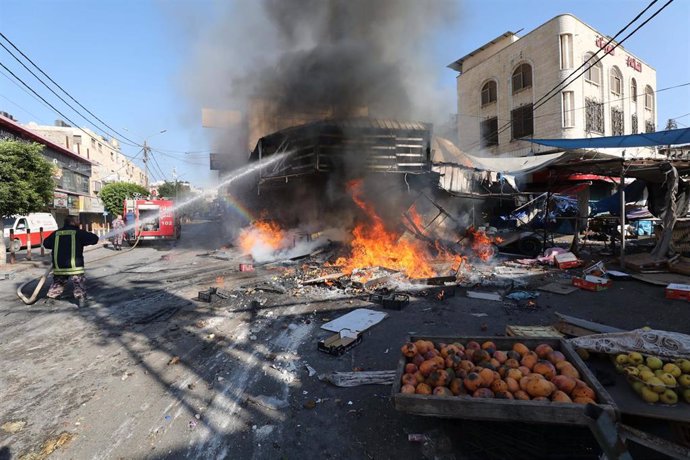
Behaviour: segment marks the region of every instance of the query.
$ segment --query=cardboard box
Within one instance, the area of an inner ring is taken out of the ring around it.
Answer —
[[[600,291],[608,289],[612,284],[611,280],[608,279],[590,275],[589,275],[584,278],[573,277],[572,281],[573,285],[582,289],[593,291]]]
[[[556,267],[562,269],[566,269],[580,266],[583,263],[571,252],[565,252],[567,253],[557,254],[554,258]]]
[[[668,299],[673,299],[690,300],[690,285],[684,284],[670,283],[665,289],[665,297]]]

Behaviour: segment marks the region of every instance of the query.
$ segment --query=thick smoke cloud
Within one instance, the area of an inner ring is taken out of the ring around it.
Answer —
[[[260,2],[239,0],[231,3],[219,2],[212,18],[194,19],[195,24],[205,23],[193,49],[193,58],[185,66],[183,82],[195,106],[239,111],[246,114],[253,99],[269,99],[274,105],[271,116],[292,116],[297,112],[324,113],[334,117],[361,113],[364,107],[372,117],[436,122],[446,119],[453,110],[454,98],[440,95],[435,88],[436,77],[444,68],[437,63],[430,64],[435,30],[450,27],[457,17],[456,2],[445,0],[267,0]],[[219,151],[239,150],[236,155],[244,161],[247,148],[246,132],[236,129],[212,130]]]

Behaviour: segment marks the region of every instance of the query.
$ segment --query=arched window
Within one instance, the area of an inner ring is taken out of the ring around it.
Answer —
[[[645,109],[652,111],[654,110],[654,92],[648,84],[645,88]]]
[[[584,58],[585,65],[588,66],[585,75],[586,82],[587,81],[594,84],[600,86],[602,82],[602,66],[601,62],[597,62],[596,64],[592,64],[598,59],[591,53],[587,53]]]
[[[637,102],[637,83],[635,78],[631,78],[631,85],[630,90],[632,102]]]
[[[609,85],[610,83],[610,91],[612,95],[620,97],[623,93],[623,83],[622,85],[623,80],[621,71],[615,66],[611,68],[609,76],[610,80]]]
[[[484,84],[481,91],[481,105],[484,106],[497,101],[497,85],[495,81],[491,80]]]
[[[530,64],[524,63],[517,67],[513,73],[512,78],[512,90],[513,94],[523,89],[528,88],[532,86],[532,70]]]

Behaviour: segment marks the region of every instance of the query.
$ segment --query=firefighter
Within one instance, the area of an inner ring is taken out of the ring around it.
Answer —
[[[57,299],[62,293],[67,282],[71,279],[73,286],[73,294],[80,308],[87,305],[86,292],[86,283],[83,252],[84,246],[94,245],[98,243],[99,239],[98,235],[78,228],[79,221],[77,216],[69,216],[65,218],[63,227],[54,232],[44,240],[44,248],[52,249],[53,281],[47,294],[48,299]]]

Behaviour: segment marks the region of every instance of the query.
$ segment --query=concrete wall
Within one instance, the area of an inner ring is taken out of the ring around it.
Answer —
[[[534,148],[529,142],[511,140],[511,110],[525,104],[532,103],[536,105],[540,98],[565,79],[582,64],[587,53],[596,53],[602,41],[597,39],[604,36],[570,14],[556,17],[514,42],[492,54],[484,53],[485,59],[468,66],[463,63],[464,72],[457,76],[459,146],[462,151],[480,152],[484,155],[511,154],[517,156],[528,154]],[[656,93],[653,110],[644,109],[644,87],[656,90],[656,71],[620,46],[612,53],[605,56],[600,63],[602,67],[602,83],[598,86],[586,80],[583,75],[535,110],[533,138],[577,138],[603,135],[585,130],[585,98],[590,97],[604,103],[604,135],[611,135],[611,119],[610,110],[612,106],[622,108],[624,112],[624,134],[632,133],[631,117],[634,112],[638,115],[638,132],[643,132],[645,119],[651,121],[656,127]],[[481,149],[480,122],[491,116],[498,116],[499,138],[499,146]],[[532,87],[512,94],[512,73],[522,62],[532,65]],[[574,126],[563,127],[562,91],[573,91],[574,107]],[[572,34],[572,63],[570,67],[561,69],[561,34]],[[481,107],[481,89],[490,78],[497,82],[497,102]],[[610,72],[615,66],[622,76],[622,95],[611,94]],[[630,97],[633,77],[637,83],[638,92],[637,105]]]

